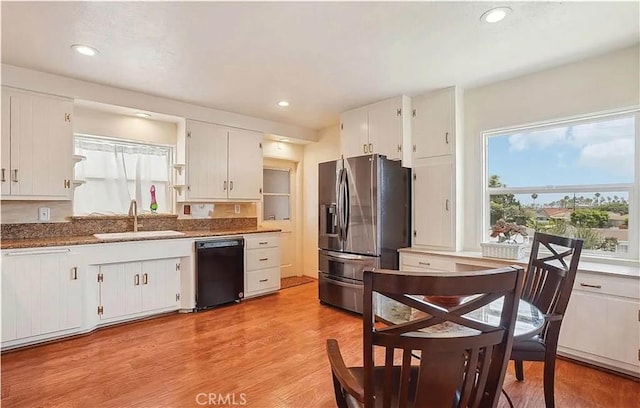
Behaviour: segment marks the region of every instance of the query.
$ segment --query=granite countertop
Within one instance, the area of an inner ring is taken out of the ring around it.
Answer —
[[[64,236],[41,238],[15,239],[5,240],[4,238],[0,243],[0,249],[15,249],[45,247],[95,244],[137,241],[193,238],[248,234],[274,232],[280,232],[280,229],[255,227],[253,228],[245,228],[222,230],[213,231],[211,230],[203,230],[181,231],[185,235],[176,236],[146,237],[123,239],[117,239],[102,240],[98,239],[92,235],[78,236]]]

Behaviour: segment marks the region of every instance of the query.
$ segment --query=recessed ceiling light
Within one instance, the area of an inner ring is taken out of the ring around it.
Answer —
[[[141,112],[137,112],[135,115],[139,117],[146,118],[150,118],[151,116],[150,114]]]
[[[512,10],[511,8],[507,7],[497,7],[487,11],[481,16],[481,20],[490,23],[495,23],[500,21],[504,19]]]
[[[278,106],[283,107],[287,107],[289,106],[289,102],[284,100],[277,102]]]
[[[85,45],[79,44],[75,44],[70,47],[79,53],[88,56],[94,56],[100,52],[95,48]]]

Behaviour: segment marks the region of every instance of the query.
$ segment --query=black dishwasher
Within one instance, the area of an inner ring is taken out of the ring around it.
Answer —
[[[232,239],[227,239],[200,241],[195,241],[196,253],[196,273],[197,277],[196,298],[196,311],[207,309],[219,305],[241,300],[244,295],[244,241],[241,237]]]

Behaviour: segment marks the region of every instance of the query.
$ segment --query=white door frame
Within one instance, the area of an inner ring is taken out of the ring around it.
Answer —
[[[281,277],[296,276],[302,276],[302,271],[300,267],[302,258],[301,254],[302,250],[301,230],[302,224],[300,218],[302,211],[302,201],[299,193],[300,189],[301,177],[299,166],[299,162],[289,160],[269,158],[264,158],[263,168],[268,169],[289,170],[290,178],[290,221],[282,221],[264,220],[263,207],[263,201],[261,201],[258,211],[258,215],[262,226],[268,228],[277,228],[282,230],[281,237],[282,241],[281,246],[283,252],[281,258],[283,262],[281,266]],[[287,259],[290,259],[289,263],[285,264]],[[289,253],[283,253],[286,251],[292,251]]]

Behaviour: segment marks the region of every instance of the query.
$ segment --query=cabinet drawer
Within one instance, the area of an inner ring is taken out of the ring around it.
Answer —
[[[280,289],[280,267],[273,267],[275,268],[262,269],[260,270],[247,272],[247,292],[248,294],[269,289]]]
[[[405,267],[410,268],[412,272],[417,269],[427,271],[455,271],[455,263],[449,260],[427,255],[423,255],[401,254],[401,270]]]
[[[604,294],[637,299],[640,299],[640,282],[638,278],[617,276],[578,272],[572,289],[587,292]]]
[[[280,248],[275,248],[255,249],[246,251],[246,271],[276,267],[280,267]]]
[[[245,236],[245,247],[248,249],[269,248],[274,247],[278,247],[280,243],[280,237],[276,235],[258,235],[254,236]]]

